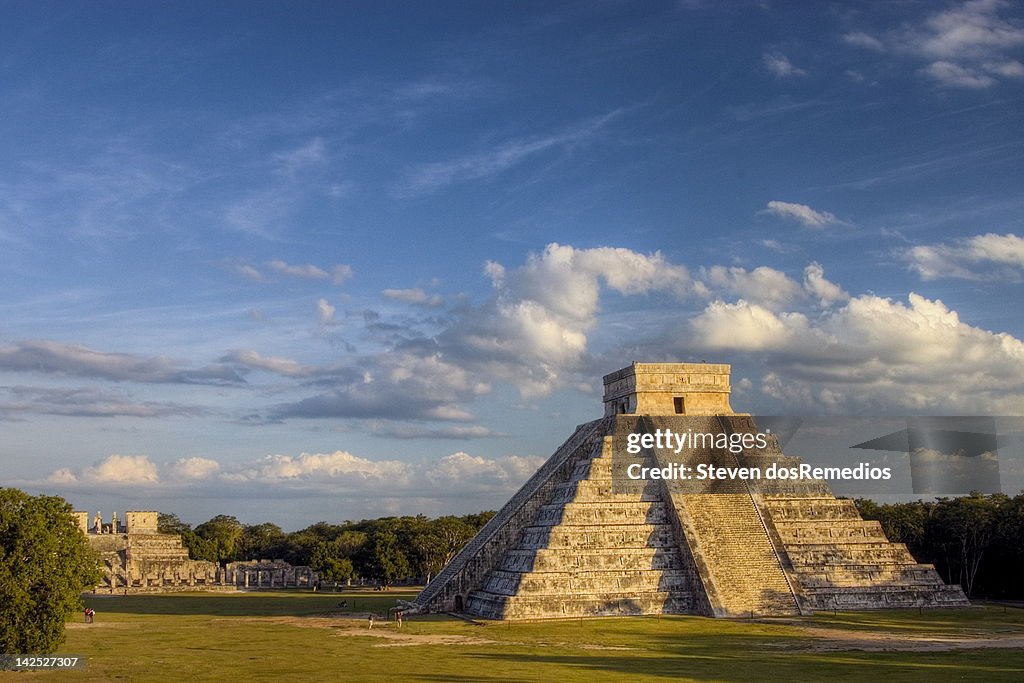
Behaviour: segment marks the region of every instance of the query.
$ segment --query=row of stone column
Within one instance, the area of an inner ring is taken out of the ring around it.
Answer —
[[[226,571],[225,583],[238,586],[249,587],[287,587],[312,586],[316,583],[315,574],[310,567],[294,567],[290,568],[278,567],[266,567],[248,566],[244,567],[230,568]]]

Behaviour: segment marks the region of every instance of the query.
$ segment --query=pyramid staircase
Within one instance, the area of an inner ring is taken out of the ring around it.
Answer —
[[[612,475],[614,435],[604,436],[592,449],[578,453],[570,462],[568,479],[553,486],[550,500],[539,508],[531,524],[524,527],[516,544],[488,575],[482,589],[470,592],[465,611],[482,617],[507,619],[530,618],[538,615],[567,617],[684,612],[693,611],[693,569],[685,565],[670,522],[668,509],[654,481],[638,493],[614,493]]]

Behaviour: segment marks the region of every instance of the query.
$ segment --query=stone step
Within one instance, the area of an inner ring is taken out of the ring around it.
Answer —
[[[890,609],[921,607],[966,607],[970,604],[964,596],[959,586],[896,586],[876,585],[855,587],[821,589],[809,588],[805,591],[813,608],[818,610],[839,609],[843,610]]]
[[[620,524],[663,524],[669,522],[666,504],[662,502],[609,502],[576,502],[564,504],[547,504],[539,508],[534,526],[552,526],[562,524],[568,524],[576,526]]]
[[[654,548],[673,547],[676,543],[673,531],[669,524],[635,524],[602,526],[584,525],[532,526],[524,528],[517,549],[559,548],[621,548],[625,547],[642,548],[649,547]]]
[[[658,481],[614,482],[610,480],[604,481],[585,481],[559,483],[552,487],[553,492],[549,502],[554,503],[579,502],[627,502],[638,501],[653,502],[662,500],[661,490]]]
[[[470,614],[489,619],[524,619],[537,618],[539,614],[546,618],[563,618],[678,613],[684,613],[693,611],[693,599],[690,594],[661,592],[637,593],[627,596],[619,594],[577,594],[565,596],[511,596],[497,595],[484,591],[472,591],[467,599],[465,609]]]
[[[737,494],[719,493],[682,495],[678,497],[685,505],[698,540],[698,550],[704,557],[704,564],[709,568],[719,602],[727,613],[738,616],[752,612],[757,614],[778,613],[793,613],[797,611],[795,598],[752,500],[747,492]]]
[[[865,566],[837,566],[815,571],[807,569],[797,570],[797,576],[800,584],[805,587],[847,586],[849,587],[876,584],[903,585],[942,585],[943,582],[931,565],[886,565]]]
[[[182,553],[150,553],[142,554],[136,553],[131,555],[131,561],[136,564],[146,562],[152,562],[175,563],[180,564],[189,561],[188,552]]]
[[[789,545],[796,545],[808,543],[826,543],[831,541],[852,542],[888,542],[878,521],[850,521],[822,526],[820,522],[802,521],[795,521],[777,522],[776,527],[783,540]]]
[[[841,501],[837,499],[829,502],[818,499],[802,500],[788,499],[784,502],[774,501],[766,501],[766,505],[774,520],[781,525],[789,521],[826,521],[839,520],[862,521],[858,511],[852,501]]]
[[[804,545],[787,548],[788,555],[795,566],[828,566],[850,564],[916,564],[916,561],[903,545],[896,544],[888,544],[882,547],[871,547],[881,544],[865,544],[833,545],[824,546],[818,545]]]
[[[631,595],[635,593],[685,591],[690,588],[689,575],[681,570],[585,571],[576,572],[566,571],[559,572],[523,573],[499,570],[490,572],[484,586],[486,591],[496,594],[530,596],[550,595],[555,596],[564,596],[568,594],[622,594]]]
[[[554,571],[562,569],[583,571],[613,569],[680,569],[684,567],[680,551],[674,546],[665,548],[611,548],[589,549],[574,548],[548,549],[519,549],[508,552],[497,568],[512,571]]]

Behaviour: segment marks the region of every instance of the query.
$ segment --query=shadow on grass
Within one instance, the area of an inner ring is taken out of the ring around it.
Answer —
[[[83,602],[100,613],[117,614],[203,616],[321,616],[327,613],[360,612],[372,611],[383,614],[396,605],[398,599],[410,600],[416,593],[401,591],[378,593],[361,592],[349,593],[322,593],[283,591],[216,593],[185,593],[157,595],[110,596],[83,594]]]
[[[941,634],[947,634],[988,632],[1003,633],[1010,631],[1024,632],[1024,610],[1002,605],[976,605],[965,609],[899,610],[886,610],[855,612],[839,612],[835,614],[823,611],[811,617],[804,622],[807,627],[823,626],[854,631],[882,631]]]
[[[512,631],[509,644],[515,643],[516,652],[466,651],[456,654],[466,662],[466,670],[486,672],[496,680],[514,680],[544,672],[569,680],[611,679],[748,681],[753,680],[870,680],[903,681],[937,680],[1024,681],[1024,649],[984,649],[937,651],[862,651],[853,646],[849,650],[827,651],[813,649],[823,642],[785,623],[746,622],[674,616],[660,621],[623,619],[579,624],[576,634],[570,623],[543,630],[534,626]],[[451,677],[450,673],[434,676],[427,671],[419,676],[424,680],[483,680],[486,676]],[[874,615],[884,621],[900,621],[895,614]],[[949,615],[932,614],[938,621]],[[904,615],[905,622],[913,622],[911,615]]]
[[[1024,653],[973,652],[921,653],[875,653],[857,652],[787,653],[737,652],[717,654],[713,642],[699,646],[693,654],[656,652],[649,655],[528,653],[516,654],[491,654],[475,653],[467,656],[481,663],[479,667],[502,671],[502,680],[515,680],[516,671],[527,668],[537,671],[537,666],[551,666],[555,670],[594,674],[621,674],[643,680],[709,680],[741,683],[753,680],[808,680],[808,672],[813,672],[813,679],[911,681],[934,679],[940,680],[1019,681],[1024,677]],[[432,678],[427,674],[423,680],[454,680],[450,675]],[[481,680],[468,675],[464,680]]]

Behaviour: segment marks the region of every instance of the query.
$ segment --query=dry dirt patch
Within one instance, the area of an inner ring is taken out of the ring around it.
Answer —
[[[375,647],[395,647],[425,645],[474,645],[491,644],[499,642],[483,638],[453,634],[419,634],[397,629],[395,622],[376,621],[372,630],[368,626],[368,615],[347,613],[339,616],[330,615],[323,617],[269,617],[266,621],[308,628],[331,629],[335,635],[346,637],[373,637],[387,642],[376,643]]]

